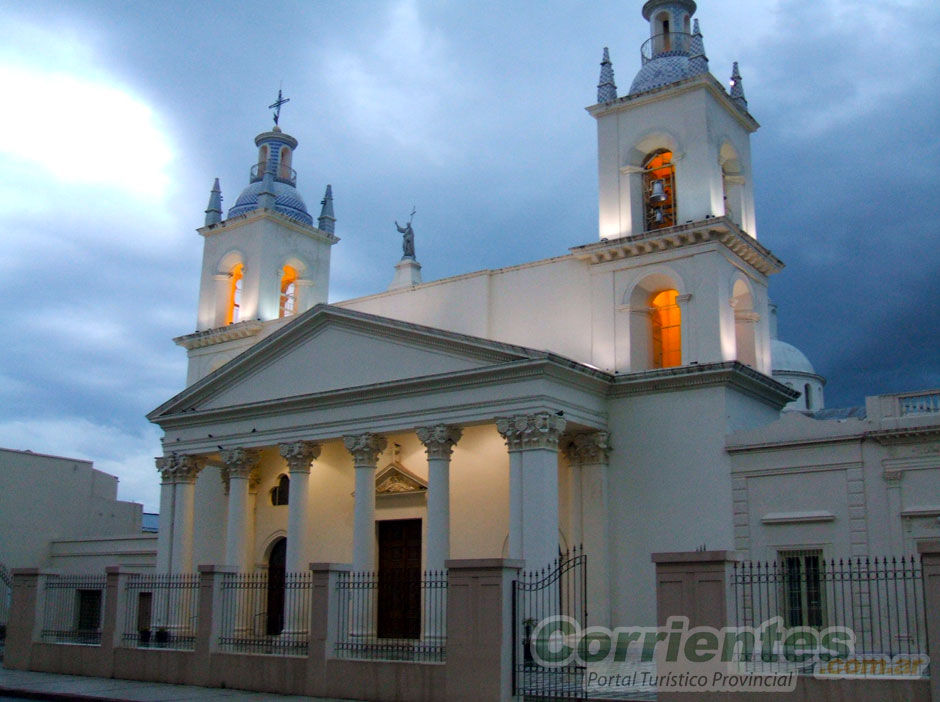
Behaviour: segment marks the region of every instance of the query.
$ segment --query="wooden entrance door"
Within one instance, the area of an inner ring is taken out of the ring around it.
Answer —
[[[283,629],[284,619],[285,587],[286,539],[282,538],[274,544],[270,552],[268,567],[266,635],[279,635]]]
[[[378,610],[377,633],[379,638],[419,638],[421,622],[421,519],[416,519],[378,521],[379,568],[378,577]]]

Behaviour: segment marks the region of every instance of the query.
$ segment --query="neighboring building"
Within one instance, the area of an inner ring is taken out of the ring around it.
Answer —
[[[158,571],[189,572],[201,563],[303,571],[311,561],[351,561],[355,570],[442,568],[446,559],[509,556],[538,569],[552,561],[560,547],[583,542],[587,553],[591,623],[652,624],[656,605],[650,552],[737,548],[762,559],[803,551],[838,556],[909,552],[917,541],[935,534],[940,490],[940,394],[870,398],[866,417],[823,410],[823,379],[797,349],[776,339],[767,282],[784,264],[757,240],[749,136],[756,130],[736,64],[730,93],[711,75],[692,0],[649,0],[642,11],[652,27],[640,70],[626,95],[618,97],[608,53],[604,52],[597,104],[588,109],[598,128],[599,242],[577,244],[562,256],[422,284],[412,240],[386,292],[328,305],[331,248],[339,242],[329,185],[315,227],[289,166],[298,142],[277,127],[255,138],[259,156],[248,185],[223,221],[218,182],[212,191],[203,229],[204,253],[196,332],[176,339],[190,354],[187,388],[148,415],[164,429]]]
[[[89,461],[0,448],[0,562],[8,568],[38,567],[73,573],[99,573],[107,565],[122,565],[144,571],[154,569],[156,535],[143,533],[141,528],[142,508],[140,504],[117,500],[117,477],[95,469]]]

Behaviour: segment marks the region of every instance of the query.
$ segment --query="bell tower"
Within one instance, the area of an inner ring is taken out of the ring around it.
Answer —
[[[203,228],[197,230],[204,240],[204,246],[196,332],[174,340],[188,350],[189,360],[188,385],[200,379],[293,318],[328,299],[331,248],[337,242],[331,185],[327,185],[316,226],[297,187],[297,174],[290,165],[299,142],[275,124],[274,128],[256,136],[257,160],[249,169],[249,182],[223,220],[221,190],[217,178],[211,191]]]
[[[730,93],[711,75],[693,0],[648,0],[641,10],[650,27],[650,38],[641,46],[641,66],[626,95],[618,98],[613,78],[613,67],[605,48],[597,104],[587,109],[598,122],[599,237],[613,239],[724,216],[753,238],[756,234],[749,137],[760,126],[749,113],[738,68],[735,63]]]

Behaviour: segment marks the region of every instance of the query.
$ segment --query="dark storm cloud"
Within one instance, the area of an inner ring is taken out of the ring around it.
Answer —
[[[0,10],[0,20],[20,28],[0,57],[0,67],[28,59],[37,68],[107,84],[149,106],[176,158],[163,168],[166,187],[124,188],[131,172],[104,186],[62,181],[0,153],[0,209],[6,254],[0,262],[0,290],[8,309],[0,375],[0,445],[88,457],[122,477],[122,496],[156,504],[157,484],[150,456],[159,453],[158,434],[142,416],[183,386],[186,354],[169,339],[193,331],[202,241],[196,234],[213,177],[221,177],[226,210],[244,185],[254,158],[253,136],[270,125],[266,109],[281,82],[291,102],[284,108],[283,127],[301,141],[294,164],[307,205],[315,211],[326,183],[333,183],[341,242],[333,252],[332,299],[382,291],[391,278],[401,242],[391,223],[416,207],[417,250],[428,280],[553,256],[596,239],[596,140],[594,122],[582,109],[593,101],[601,48],[609,45],[622,95],[633,78],[647,31],[639,12],[642,3],[497,2],[183,3],[41,3]],[[759,239],[789,264],[770,289],[780,308],[781,337],[799,346],[828,378],[827,404],[860,404],[865,394],[937,386],[937,288],[940,156],[934,133],[940,120],[935,83],[940,61],[931,43],[940,28],[940,6],[930,1],[706,2],[698,9],[713,74],[724,82],[739,59],[751,110],[763,126],[753,139]],[[104,108],[88,128],[109,147],[133,154],[143,146]],[[27,96],[8,96],[18,130],[32,125]]]

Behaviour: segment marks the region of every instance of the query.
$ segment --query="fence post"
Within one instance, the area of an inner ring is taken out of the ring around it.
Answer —
[[[5,667],[12,669],[29,670],[32,645],[40,641],[43,618],[42,597],[42,590],[44,579],[40,570],[33,568],[13,569],[13,590],[3,663]]]
[[[665,626],[669,616],[685,616],[689,618],[689,626],[711,626],[720,628],[729,624],[731,615],[734,611],[733,590],[731,585],[733,564],[741,560],[741,555],[733,551],[711,551],[652,553],[652,560],[655,564],[656,578],[657,626]]]
[[[512,699],[512,630],[512,585],[524,564],[522,560],[494,559],[447,560],[448,586],[446,670],[446,699],[452,702],[504,701]]]
[[[122,584],[121,571],[119,566],[106,566],[105,574],[104,610],[102,614],[100,653],[100,666],[95,673],[104,677],[109,677],[113,676],[114,648],[118,645],[123,632],[123,599],[120,585]]]
[[[931,700],[940,701],[940,540],[930,540],[918,543],[918,551],[921,557],[922,569],[925,619],[927,623],[927,641],[928,655],[930,659],[929,670],[931,690]]]
[[[350,571],[350,565],[344,564],[317,562],[309,565],[312,575],[310,601],[309,639],[308,656],[308,680],[309,694],[318,696],[327,694],[326,660],[334,656],[335,645],[338,637],[339,608],[340,600],[337,585],[338,579],[342,573]]]
[[[194,650],[197,663],[194,669],[200,671],[202,679],[193,684],[198,684],[214,686],[214,682],[211,677],[213,668],[210,664],[211,654],[218,651],[222,624],[222,580],[226,574],[236,572],[237,568],[233,567],[210,565],[198,565],[199,581],[197,626]]]

